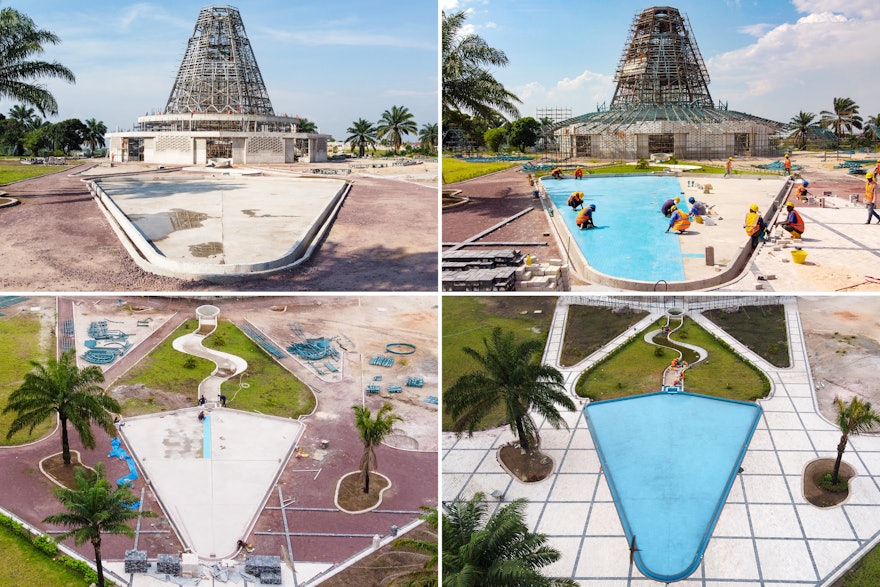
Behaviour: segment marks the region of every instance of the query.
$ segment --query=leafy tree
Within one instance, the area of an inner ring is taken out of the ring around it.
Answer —
[[[104,123],[93,118],[92,118],[85,121],[85,129],[82,133],[82,139],[84,143],[88,144],[92,156],[98,146],[103,147],[106,145],[104,136],[107,131],[107,127]]]
[[[135,532],[127,523],[140,517],[156,517],[156,513],[149,511],[136,512],[138,500],[126,486],[121,486],[113,490],[106,478],[105,469],[103,463],[97,463],[94,474],[82,468],[77,468],[74,473],[75,489],[60,487],[54,489],[54,494],[67,511],[46,517],[43,521],[70,529],[59,536],[57,540],[64,540],[72,536],[77,546],[89,541],[94,549],[98,578],[98,587],[103,587],[105,583],[102,564],[101,547],[103,534],[134,536]]]
[[[508,130],[504,127],[499,127],[497,128],[489,129],[484,134],[484,142],[491,152],[498,152],[508,139]]]
[[[837,456],[832,475],[832,484],[837,485],[839,481],[839,471],[846,446],[850,435],[857,435],[868,432],[875,426],[880,424],[880,415],[873,411],[870,402],[864,402],[855,396],[848,404],[836,396],[834,402],[837,411],[836,422],[842,434],[837,449]]]
[[[0,120],[0,145],[4,146],[8,154],[19,156],[24,154],[23,138],[28,128],[21,122],[17,120],[9,118]]]
[[[41,150],[51,146],[52,140],[49,132],[51,125],[47,125],[27,131],[22,137],[21,142],[24,148],[33,156],[37,156]]]
[[[44,364],[31,361],[32,371],[25,375],[23,383],[10,394],[3,413],[14,412],[18,413],[7,431],[6,439],[27,428],[31,433],[36,426],[57,413],[62,431],[62,451],[64,464],[71,464],[71,458],[67,426],[69,422],[78,433],[83,446],[90,449],[95,448],[95,440],[90,427],[93,421],[109,434],[115,434],[111,412],[119,412],[120,405],[98,385],[105,380],[102,371],[96,366],[90,366],[80,369],[76,366],[74,351],[67,351],[58,360],[50,359]]]
[[[369,473],[377,468],[377,459],[375,453],[375,449],[392,430],[394,422],[404,420],[398,415],[393,413],[393,406],[389,403],[385,403],[376,414],[374,419],[369,408],[362,406],[352,406],[355,413],[355,424],[364,445],[364,452],[361,459],[360,466],[364,481],[363,493],[369,493]]]
[[[526,117],[517,120],[511,123],[511,129],[509,135],[509,139],[510,144],[518,148],[521,152],[525,152],[526,148],[535,146],[540,136],[541,130],[541,123],[531,117]]]
[[[67,119],[51,126],[49,132],[53,142],[53,149],[62,151],[66,154],[70,154],[71,150],[76,150],[80,148],[84,141],[84,134],[88,129],[79,119]]]
[[[438,126],[436,123],[430,124],[425,123],[419,131],[419,140],[422,146],[426,148],[428,152],[432,152],[436,151],[438,140]]]
[[[393,546],[424,555],[426,559],[421,569],[404,573],[390,582],[388,586],[415,587],[436,587],[438,583],[438,545],[436,539],[436,532],[438,528],[438,511],[436,507],[430,507],[420,506],[424,513],[420,517],[430,529],[434,531],[435,537],[434,541],[419,540],[408,538],[402,538],[395,541]]]
[[[470,435],[496,406],[501,404],[504,408],[508,425],[517,436],[522,449],[528,451],[538,447],[537,427],[529,413],[534,410],[555,428],[568,427],[556,407],[561,406],[572,411],[576,409],[572,400],[565,391],[563,375],[552,366],[540,364],[539,359],[543,345],[539,340],[516,341],[513,333],[497,327],[493,330],[491,339],[484,339],[484,354],[467,346],[462,351],[478,363],[480,370],[460,377],[446,390],[444,405],[453,419],[453,429],[459,434],[466,432]]]
[[[484,494],[478,492],[469,500],[457,499],[445,507],[442,526],[443,560],[442,570],[444,587],[476,587],[481,586],[504,587],[576,587],[576,583],[570,579],[545,577],[541,572],[542,568],[559,560],[561,552],[547,545],[546,535],[530,532],[524,521],[526,500],[519,499],[500,507],[487,520],[487,507]]]
[[[519,114],[516,104],[521,102],[519,98],[509,91],[490,73],[489,68],[502,67],[508,65],[508,59],[504,52],[489,46],[484,39],[473,33],[464,34],[463,30],[467,16],[466,11],[458,11],[447,15],[445,10],[442,14],[442,29],[441,33],[442,51],[442,110],[444,125],[447,126],[447,117],[454,112],[468,112],[488,120],[495,116],[509,116],[516,118]]]
[[[413,119],[414,117],[405,106],[392,106],[391,110],[384,111],[377,124],[376,131],[378,137],[387,139],[390,143],[395,154],[399,151],[404,135],[413,134],[417,134],[417,126]]]
[[[828,111],[824,110],[820,112],[821,119],[820,123],[823,128],[832,128],[836,136],[841,139],[848,134],[852,134],[854,129],[862,129],[863,119],[858,115],[859,107],[852,99],[836,97],[833,100],[833,111]]]
[[[351,134],[344,141],[352,145],[352,152],[356,148],[358,148],[359,157],[364,157],[366,147],[370,147],[374,152],[376,141],[376,130],[372,123],[362,118],[357,119],[346,131]]]
[[[44,52],[44,44],[58,45],[60,38],[52,32],[40,29],[28,16],[12,8],[1,8],[0,13],[0,97],[7,97],[36,108],[45,116],[47,112],[52,115],[57,114],[58,106],[54,97],[44,86],[36,82],[41,78],[56,78],[75,84],[75,77],[71,70],[57,62],[48,62],[29,59]]]

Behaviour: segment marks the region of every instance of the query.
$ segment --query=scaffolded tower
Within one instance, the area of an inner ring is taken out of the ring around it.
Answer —
[[[689,20],[674,7],[661,6],[644,9],[634,17],[615,76],[616,86],[610,107],[562,121],[556,125],[555,133],[561,156],[569,158],[595,157],[637,159],[660,153],[688,159],[717,159],[735,155],[768,155],[774,152],[770,138],[785,127],[781,123],[715,106],[708,88],[709,74],[696,42]]]
[[[239,113],[275,116],[261,73],[245,30],[241,15],[236,7],[206,7],[201,10],[166,106],[166,114],[196,113]]]

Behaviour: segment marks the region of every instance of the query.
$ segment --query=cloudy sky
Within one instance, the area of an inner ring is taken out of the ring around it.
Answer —
[[[303,116],[317,123],[321,132],[344,138],[348,127],[359,118],[375,121],[393,105],[407,106],[419,125],[438,122],[438,10],[434,1],[386,0],[240,0],[231,4],[238,7],[276,113]],[[0,6],[15,8],[30,16],[40,27],[60,35],[62,44],[49,47],[43,59],[58,61],[72,69],[77,78],[76,86],[53,81],[46,82],[60,104],[60,113],[51,122],[72,118],[102,120],[110,130],[131,128],[138,116],[164,108],[201,7],[212,4],[206,0],[162,0],[142,2],[127,0],[89,0],[83,3],[66,0],[0,0]],[[0,99],[0,112],[7,113],[13,102]]]
[[[676,7],[688,17],[711,78],[709,89],[715,102],[726,102],[731,109],[787,123],[802,110],[815,113],[832,109],[834,97],[851,97],[859,106],[863,118],[880,114],[880,4],[875,0],[680,0],[664,4]],[[524,101],[520,108],[522,116],[535,116],[537,107],[571,107],[573,116],[594,111],[600,103],[610,103],[614,90],[613,78],[634,16],[652,4],[627,0],[439,0],[445,11],[468,10],[467,29],[481,35],[490,45],[507,53],[510,65],[496,71],[496,77]]]

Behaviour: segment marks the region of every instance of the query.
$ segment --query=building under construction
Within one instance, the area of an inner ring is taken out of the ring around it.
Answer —
[[[304,155],[310,162],[327,160],[327,135],[297,132],[300,118],[275,114],[237,7],[204,7],[200,12],[164,111],[157,114],[140,117],[134,131],[108,133],[110,154],[118,161],[139,161],[174,164],[205,164],[212,160],[224,160],[236,163],[289,163]]]
[[[651,7],[636,15],[631,26],[627,42],[615,74],[616,89],[610,107],[559,122],[555,132],[560,156],[568,158],[585,158],[589,157],[623,159],[647,158],[656,153],[672,154],[678,159],[716,159],[730,156],[773,155],[774,151],[770,138],[784,128],[784,124],[715,106],[709,92],[709,76],[688,19],[673,7]]]

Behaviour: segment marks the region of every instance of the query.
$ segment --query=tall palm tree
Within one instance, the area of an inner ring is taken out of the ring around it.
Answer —
[[[797,116],[793,117],[788,124],[791,131],[788,138],[797,141],[799,149],[805,149],[809,135],[814,133],[822,127],[815,120],[815,113],[800,111]]]
[[[518,587],[524,585],[532,587],[567,587],[577,585],[570,579],[545,577],[540,569],[560,559],[560,552],[546,544],[546,535],[530,532],[524,521],[526,500],[519,499],[500,507],[487,519],[487,507],[484,494],[478,492],[469,500],[457,499],[445,507],[442,526],[443,560],[442,566],[444,587],[474,587],[490,585],[494,587]]]
[[[427,146],[431,152],[436,150],[438,139],[438,126],[436,123],[430,124],[425,123],[419,131],[419,140],[422,146]]]
[[[352,151],[356,146],[359,151],[359,157],[364,157],[366,147],[368,146],[375,150],[376,138],[376,130],[372,123],[360,117],[358,120],[353,122],[351,126],[345,131],[351,134],[344,141],[352,145]]]
[[[836,485],[839,481],[839,471],[846,446],[850,435],[857,435],[867,432],[880,423],[880,415],[873,411],[870,402],[864,402],[855,396],[848,404],[836,396],[834,402],[837,411],[836,422],[842,434],[837,449],[837,455],[832,476],[832,483]]]
[[[873,116],[868,116],[864,123],[863,134],[867,139],[873,142],[880,140],[880,114]]]
[[[463,30],[467,16],[466,11],[461,10],[450,14],[442,13],[442,109],[445,128],[448,115],[454,112],[467,112],[486,119],[501,115],[518,118],[519,114],[516,104],[522,102],[517,96],[507,90],[490,72],[489,67],[505,67],[508,63],[508,59],[504,52],[489,46],[480,36],[472,33],[464,34]]]
[[[135,532],[127,523],[140,517],[156,517],[156,513],[149,511],[136,511],[138,500],[126,486],[120,486],[113,490],[106,478],[104,465],[98,462],[94,473],[88,472],[83,468],[77,468],[74,473],[75,490],[62,487],[55,488],[54,494],[67,511],[45,517],[44,522],[71,529],[58,536],[58,541],[73,537],[78,546],[88,541],[93,545],[98,577],[98,587],[105,586],[102,564],[101,547],[103,534],[134,536]]]
[[[9,111],[9,118],[17,121],[27,128],[30,128],[35,113],[35,109],[21,104],[16,104],[11,107]]]
[[[369,408],[362,406],[352,406],[355,413],[355,424],[364,445],[364,451],[360,463],[361,470],[364,481],[363,493],[369,493],[369,472],[377,468],[377,459],[375,453],[375,449],[392,430],[394,422],[404,420],[398,415],[393,413],[393,406],[389,403],[385,403],[373,417]]]
[[[858,115],[859,107],[851,98],[834,97],[833,102],[833,111],[822,110],[820,113],[821,118],[820,123],[824,128],[833,128],[835,135],[841,140],[845,135],[853,133],[853,129],[862,129],[862,118]]]
[[[402,573],[388,584],[391,587],[397,586],[404,587],[436,587],[438,583],[438,562],[439,558],[436,534],[438,527],[438,511],[436,507],[429,507],[421,506],[420,508],[424,513],[419,517],[425,521],[425,525],[433,531],[434,540],[420,540],[409,538],[402,538],[395,541],[393,546],[417,553],[425,557],[425,562],[419,570]]]
[[[93,118],[92,118],[85,121],[85,129],[82,134],[83,141],[88,145],[93,156],[97,146],[103,147],[106,145],[104,136],[107,131],[107,127],[104,123]]]
[[[377,123],[376,132],[378,138],[385,138],[390,142],[394,154],[398,152],[402,143],[404,135],[413,134],[417,134],[417,126],[414,120],[414,115],[404,106],[392,106],[391,110],[384,111]]]
[[[10,394],[3,413],[18,412],[6,435],[7,440],[26,427],[31,433],[38,424],[57,413],[62,431],[62,450],[64,463],[70,465],[71,459],[67,425],[68,421],[78,433],[83,446],[90,449],[95,447],[95,439],[91,431],[91,423],[95,422],[110,435],[115,433],[111,412],[120,412],[119,403],[109,395],[98,384],[104,381],[103,372],[96,366],[90,366],[80,369],[76,366],[74,351],[68,351],[58,359],[49,359],[45,365],[32,361],[32,371],[25,375],[23,383]]]
[[[28,59],[44,52],[44,45],[60,43],[60,38],[52,32],[40,29],[28,16],[12,8],[0,8],[0,97],[6,97],[36,108],[45,116],[47,112],[53,115],[58,113],[58,105],[52,94],[45,87],[35,82],[41,78],[56,78],[75,84],[75,77],[71,70],[57,62],[48,62]]]
[[[480,371],[461,376],[446,390],[444,404],[453,419],[453,429],[460,434],[464,432],[470,434],[481,425],[482,420],[499,404],[503,404],[509,428],[517,435],[522,449],[528,451],[538,447],[537,427],[529,412],[533,410],[545,418],[554,428],[567,427],[556,406],[575,411],[575,405],[565,391],[563,375],[552,366],[540,364],[538,360],[543,344],[537,340],[516,342],[513,332],[505,332],[500,328],[494,328],[491,339],[484,339],[485,354],[466,346],[463,351],[479,364]]]
[[[297,131],[304,133],[318,133],[316,123],[306,118],[301,118],[300,122],[297,126]]]

